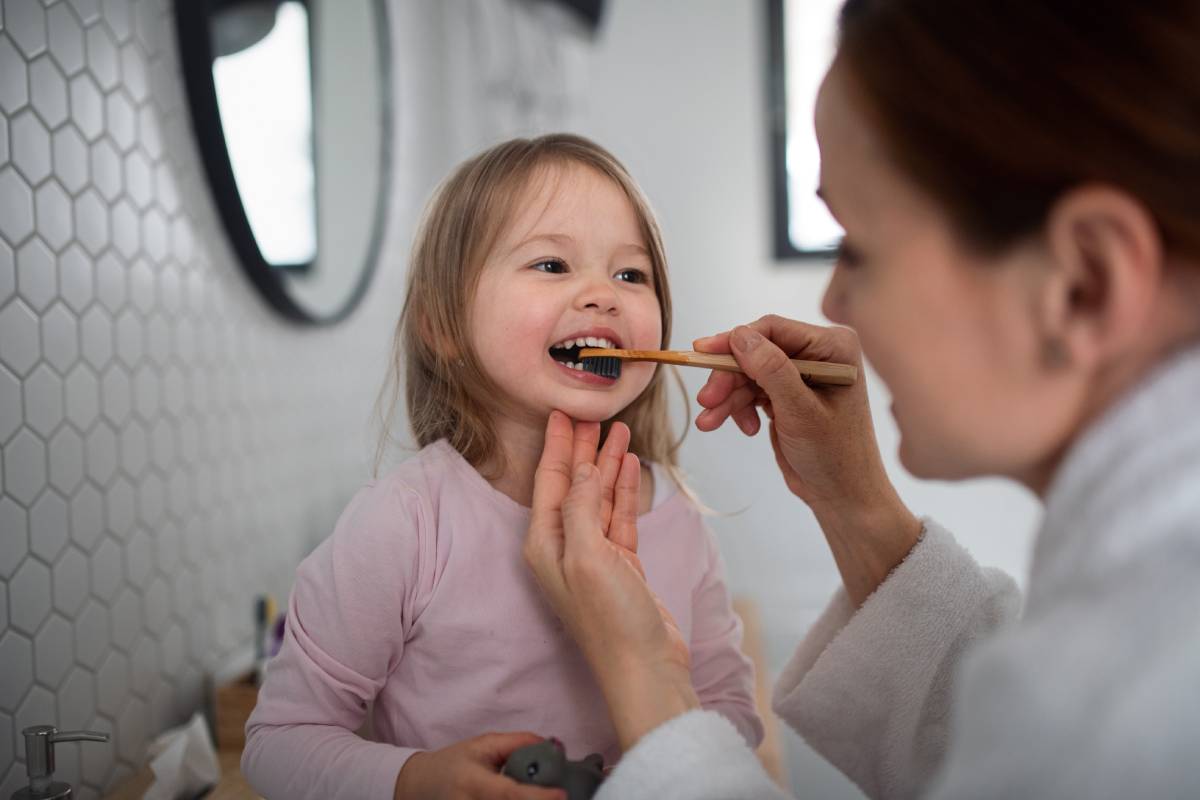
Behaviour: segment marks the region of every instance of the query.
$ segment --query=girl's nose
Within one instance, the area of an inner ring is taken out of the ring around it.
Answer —
[[[585,310],[591,310],[606,314],[617,313],[619,304],[616,293],[607,280],[597,280],[589,279],[585,286],[581,287],[577,300],[578,307]]]

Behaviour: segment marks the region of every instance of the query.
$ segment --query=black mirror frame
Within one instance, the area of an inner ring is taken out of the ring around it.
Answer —
[[[278,266],[266,262],[254,236],[236,182],[221,121],[212,71],[214,59],[208,19],[222,0],[175,0],[174,8],[181,67],[186,88],[193,132],[217,210],[244,272],[272,308],[292,322],[307,325],[331,325],[345,319],[357,306],[365,294],[376,269],[383,238],[392,185],[392,137],[394,128],[391,72],[393,68],[386,0],[371,0],[376,12],[380,79],[381,124],[379,161],[381,173],[379,192],[365,264],[354,289],[336,312],[321,317],[306,309],[289,294],[285,283],[288,274],[308,270],[312,263]],[[300,0],[307,8],[309,0]],[[321,54],[311,53],[314,60]]]

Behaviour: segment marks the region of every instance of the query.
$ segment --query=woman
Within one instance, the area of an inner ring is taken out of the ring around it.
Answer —
[[[934,0],[850,0],[843,10],[839,52],[821,90],[815,120],[822,156],[821,193],[847,234],[823,304],[827,317],[848,328],[826,329],[772,317],[696,343],[697,349],[733,353],[749,378],[714,373],[699,395],[701,431],[730,420],[754,436],[764,407],[778,465],[791,491],[814,511],[845,584],[777,680],[774,709],[871,797],[1179,797],[1200,792],[1200,219],[1200,4],[1180,0],[945,3]],[[683,644],[637,576],[636,557],[606,539],[599,496],[605,490],[586,453],[572,455],[570,422],[552,418],[525,554],[549,600],[578,640],[602,685],[626,753],[600,797],[770,797],[778,795],[729,726],[695,708]],[[1023,603],[1009,577],[981,567],[932,519],[918,519],[903,505],[884,473],[872,432],[865,388],[807,387],[786,357],[856,362],[866,354],[892,393],[904,466],[919,476],[944,480],[1003,474],[1031,488],[1046,504]]]

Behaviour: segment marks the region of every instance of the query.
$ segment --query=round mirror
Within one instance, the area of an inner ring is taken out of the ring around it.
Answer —
[[[330,323],[346,317],[364,293],[377,259],[390,181],[390,61],[384,0],[176,0],[175,8],[182,63],[196,136],[218,210],[239,258],[251,281],[278,311],[298,322]]]

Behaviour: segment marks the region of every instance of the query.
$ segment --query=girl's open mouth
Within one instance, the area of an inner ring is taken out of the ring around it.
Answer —
[[[579,373],[581,377],[592,378],[591,382],[599,381],[605,383],[612,383],[620,375],[619,362],[617,362],[616,374],[610,377],[595,374],[599,363],[599,359],[584,359],[580,357],[580,351],[585,348],[612,348],[617,345],[611,340],[601,337],[581,337],[583,338],[565,340],[554,345],[548,351],[551,358],[566,369]]]

